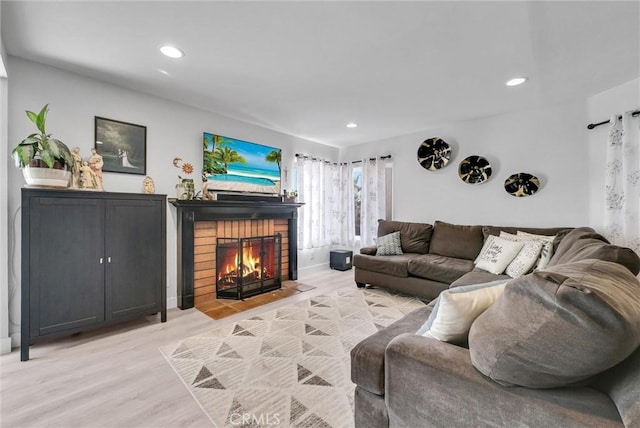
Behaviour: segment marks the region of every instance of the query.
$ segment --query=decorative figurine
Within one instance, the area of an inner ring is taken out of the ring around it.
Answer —
[[[147,194],[154,194],[155,192],[155,185],[153,180],[150,176],[146,176],[143,180],[142,185],[142,193]]]
[[[88,164],[92,171],[94,176],[95,187],[91,187],[97,190],[103,190],[103,182],[102,169],[104,162],[102,156],[98,154],[95,148],[91,148],[91,155],[88,160]]]
[[[80,147],[74,147],[71,152],[73,159],[73,163],[71,167],[72,174],[71,181],[71,188],[76,189],[81,189],[81,181],[80,183],[82,164],[83,162],[80,153]]]

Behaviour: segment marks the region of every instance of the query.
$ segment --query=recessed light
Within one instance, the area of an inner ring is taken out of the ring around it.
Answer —
[[[526,82],[528,78],[524,77],[516,77],[518,78],[514,78],[506,82],[506,85],[509,86],[517,86],[522,84]]]
[[[181,58],[184,56],[184,52],[177,48],[173,46],[167,45],[160,47],[160,51],[165,55],[171,58]]]
[[[358,124],[353,122],[351,122],[346,125],[347,128],[354,128],[358,127]]]

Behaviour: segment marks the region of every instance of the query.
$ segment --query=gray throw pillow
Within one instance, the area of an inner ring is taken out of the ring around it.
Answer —
[[[403,254],[401,246],[400,232],[394,232],[387,235],[382,236],[377,238],[376,245],[377,243],[377,250],[376,255],[380,256],[387,255],[401,255]]]
[[[551,267],[513,280],[495,303],[474,321],[469,334],[469,347],[472,364],[483,374],[503,385],[517,385],[532,388],[550,388],[571,385],[585,380],[616,365],[628,357],[640,344],[640,282],[623,265],[601,260],[590,259]]]

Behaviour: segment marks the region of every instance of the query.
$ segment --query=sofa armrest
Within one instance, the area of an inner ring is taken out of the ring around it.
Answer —
[[[364,247],[360,248],[360,254],[369,255],[376,255],[377,251],[377,247],[373,246],[369,247]]]
[[[468,350],[451,344],[412,334],[403,334],[391,341],[385,350],[385,400],[388,408],[390,427],[493,426],[592,426],[596,427],[623,426],[619,414],[607,395],[593,389],[584,387],[547,390],[536,390],[519,387],[504,387],[485,377],[472,366]]]

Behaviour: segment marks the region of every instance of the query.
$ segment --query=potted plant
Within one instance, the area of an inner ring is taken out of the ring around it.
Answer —
[[[23,174],[28,185],[37,185],[63,187],[67,187],[71,176],[71,168],[73,164],[73,157],[68,147],[61,141],[46,133],[46,119],[48,108],[48,103],[37,114],[31,111],[26,111],[27,116],[36,126],[39,132],[29,135],[16,146],[12,152],[12,156],[15,161],[17,167],[23,169]]]

